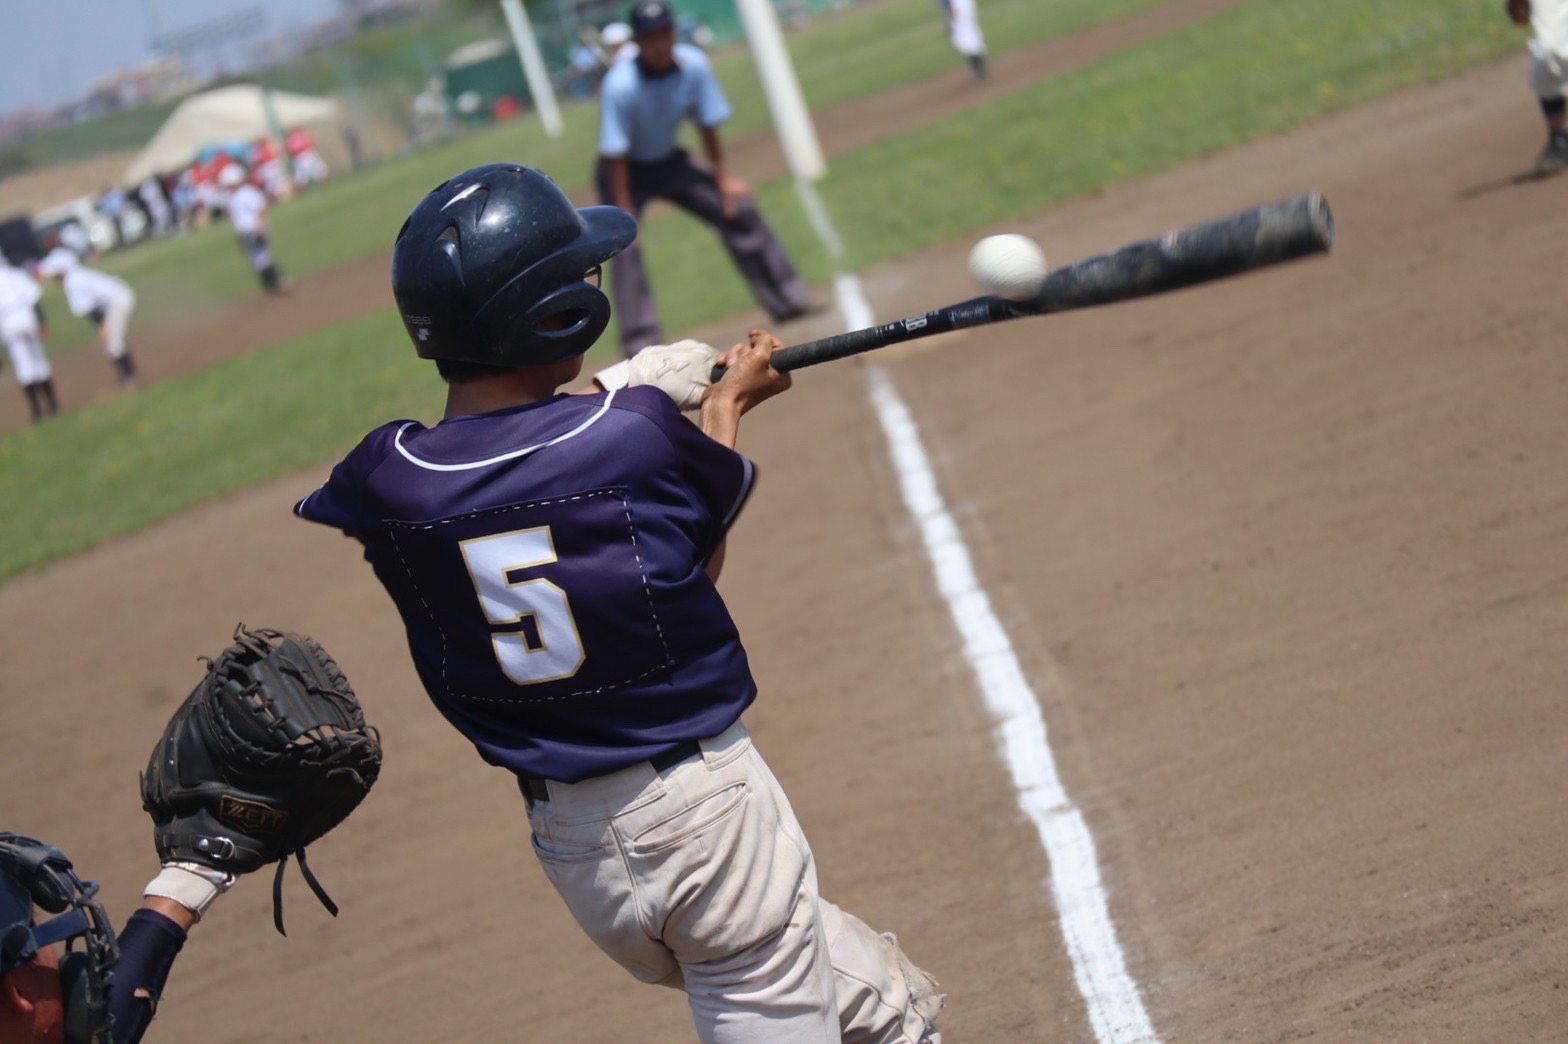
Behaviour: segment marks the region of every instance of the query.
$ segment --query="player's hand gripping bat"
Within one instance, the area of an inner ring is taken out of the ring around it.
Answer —
[[[906,341],[985,324],[1124,301],[1187,287],[1329,250],[1335,236],[1332,212],[1322,193],[1309,192],[1180,229],[1077,262],[1049,273],[1035,297],[1019,302],[988,295],[929,311],[917,316],[783,348],[772,354],[772,366],[783,372]],[[714,381],[722,377],[723,367],[713,369]]]

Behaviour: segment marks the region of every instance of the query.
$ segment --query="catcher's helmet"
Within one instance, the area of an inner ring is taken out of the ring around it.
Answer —
[[[393,291],[403,322],[420,356],[503,367],[550,365],[585,353],[608,325],[611,310],[607,296],[586,277],[633,241],[638,230],[632,217],[617,207],[597,206],[578,210],[546,174],[517,164],[488,164],[463,172],[437,187],[416,206],[397,236],[392,261]]]
[[[109,1039],[110,1018],[107,994],[119,956],[118,942],[107,914],[97,899],[98,883],[79,879],[70,861],[59,850],[28,836],[0,832],[0,975],[34,960],[39,949],[64,940],[68,951],[59,961],[64,1010],[64,1030],[67,1044],[100,1044]],[[41,924],[36,922],[32,910],[34,904],[53,916]],[[84,940],[81,952],[71,949],[77,938]]]

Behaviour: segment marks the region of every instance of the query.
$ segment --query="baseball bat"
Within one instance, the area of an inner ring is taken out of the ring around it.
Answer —
[[[1050,272],[1034,297],[1016,302],[990,294],[892,322],[782,348],[772,355],[772,366],[781,371],[794,370],[894,344],[956,330],[1010,320],[1113,303],[1159,294],[1330,250],[1335,234],[1332,212],[1323,194],[1313,191],[1258,206],[1121,247]],[[711,379],[719,380],[724,368],[715,366]]]

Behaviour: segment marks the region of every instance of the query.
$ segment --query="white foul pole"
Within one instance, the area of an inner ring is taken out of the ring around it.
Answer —
[[[771,0],[736,0],[736,6],[746,32],[753,57],[776,128],[776,132],[791,172],[799,183],[819,180],[825,173],[825,162],[815,128],[804,100],[793,64],[784,42],[776,11]]]
[[[564,131],[560,109],[530,22],[521,0],[500,0],[529,88],[533,101],[547,135],[551,138],[559,138]]]

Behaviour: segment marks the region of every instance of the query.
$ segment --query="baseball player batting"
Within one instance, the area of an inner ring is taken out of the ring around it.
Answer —
[[[819,896],[812,850],[783,793],[746,731],[741,715],[758,695],[739,634],[716,587],[730,530],[756,485],[756,466],[734,449],[742,415],[791,385],[768,361],[779,341],[762,330],[723,354],[694,343],[646,350],[574,395],[557,391],[580,378],[583,357],[609,323],[610,303],[598,286],[600,267],[633,242],[638,227],[627,212],[607,205],[576,210],[548,176],[527,167],[497,163],[463,172],[433,190],[414,210],[395,239],[392,290],[412,344],[448,384],[445,417],[431,429],[407,419],[372,430],[295,511],[354,537],[402,616],[413,660],[430,699],[487,761],[515,775],[543,871],[591,939],[636,979],[685,990],[699,1038],[706,1042],[939,1041],[933,1022],[944,998],[895,942]],[[721,380],[705,388],[715,360],[727,367]],[[672,396],[699,411],[694,425]]]

